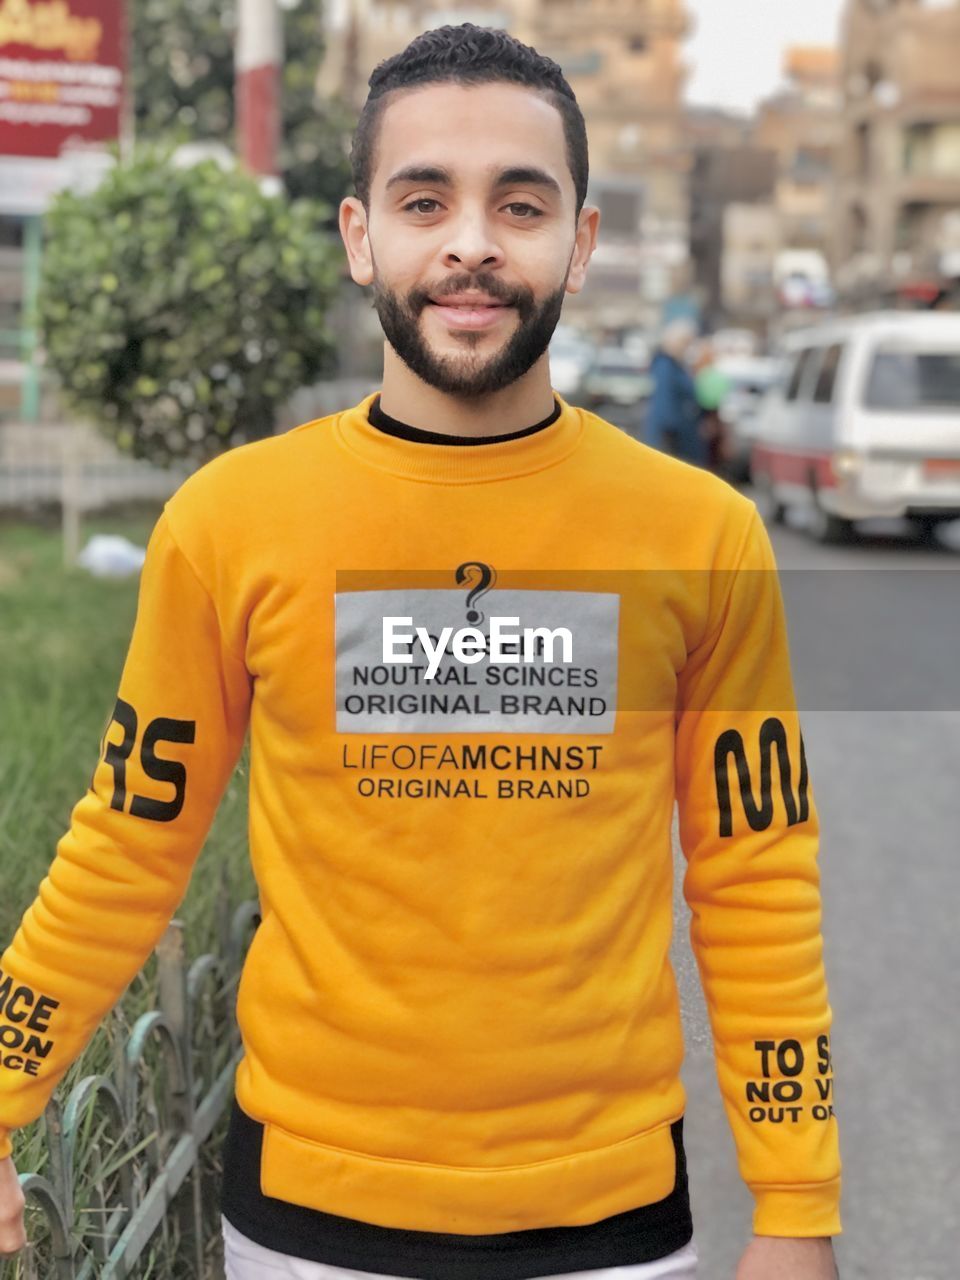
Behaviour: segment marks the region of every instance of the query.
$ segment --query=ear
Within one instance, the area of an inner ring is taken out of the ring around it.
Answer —
[[[339,228],[346,250],[351,276],[356,284],[366,286],[373,282],[373,262],[368,233],[366,209],[357,197],[346,197],[341,202],[339,214]]]
[[[581,291],[585,283],[587,266],[596,246],[600,220],[600,211],[598,207],[584,205],[579,215],[574,250],[566,283],[566,292],[577,293]]]

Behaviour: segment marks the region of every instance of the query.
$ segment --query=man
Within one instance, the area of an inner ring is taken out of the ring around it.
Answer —
[[[375,71],[353,150],[357,195],[342,202],[341,228],[354,281],[371,286],[387,340],[382,392],[350,410],[227,454],[195,473],[167,505],[150,540],[133,638],[102,758],[33,906],[0,963],[35,1009],[44,1000],[48,1050],[37,1075],[0,1070],[0,1137],[38,1117],[55,1084],[148,954],[177,905],[250,724],[250,847],[263,913],[246,962],[237,1005],[244,1046],[224,1160],[223,1210],[228,1277],[381,1275],[443,1280],[507,1280],[579,1272],[644,1280],[695,1274],[682,1137],[681,1029],[668,951],[671,928],[671,813],[678,798],[694,943],[712,1018],[723,1097],[757,1211],[736,1280],[832,1280],[840,1179],[820,935],[816,823],[790,680],[780,598],[769,544],[752,504],[705,472],[665,457],[552,396],[546,351],[565,294],[583,288],[599,218],[585,203],[588,158],[582,116],[557,66],[506,35],[466,25],[428,32]],[[3,1161],[3,1247],[22,1244],[11,1161]]]

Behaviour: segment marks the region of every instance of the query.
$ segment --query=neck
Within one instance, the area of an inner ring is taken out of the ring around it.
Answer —
[[[439,391],[415,375],[400,359],[389,343],[384,343],[384,372],[380,403],[384,413],[401,422],[427,427],[435,433],[481,438],[526,428],[547,418],[554,409],[554,398],[550,382],[548,357],[546,352],[525,375],[509,386],[484,396],[458,397]]]

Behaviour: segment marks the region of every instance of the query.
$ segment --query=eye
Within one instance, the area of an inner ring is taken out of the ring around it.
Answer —
[[[409,212],[414,211],[418,213],[426,215],[435,212],[440,203],[437,200],[429,198],[419,198],[402,207],[404,212]],[[429,206],[425,208],[421,206]]]
[[[513,202],[504,207],[513,214],[523,219],[531,219],[543,217],[543,211],[536,207],[526,202]]]

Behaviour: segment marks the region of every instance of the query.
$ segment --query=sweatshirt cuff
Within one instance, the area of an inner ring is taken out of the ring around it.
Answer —
[[[754,1235],[800,1238],[836,1236],[842,1232],[839,1209],[841,1180],[839,1176],[831,1181],[817,1184],[771,1186],[753,1185],[750,1189],[755,1199],[753,1222]]]
[[[7,1158],[12,1154],[12,1150],[11,1131],[0,1126],[0,1160]]]

